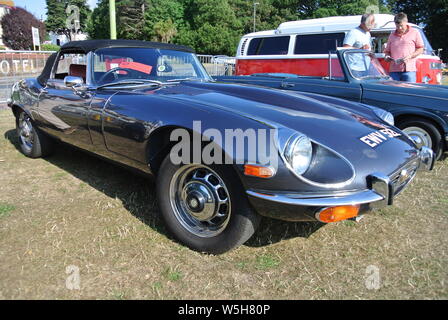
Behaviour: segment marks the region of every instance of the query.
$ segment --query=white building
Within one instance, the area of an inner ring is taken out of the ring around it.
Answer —
[[[50,32],[49,35],[50,35],[51,43],[52,44],[56,45],[61,46],[68,42],[69,42],[69,40],[67,36],[63,34],[57,34],[53,32]],[[86,40],[88,37],[89,36],[85,33],[84,33],[78,32],[80,33],[76,33],[72,34],[72,41],[77,41]]]

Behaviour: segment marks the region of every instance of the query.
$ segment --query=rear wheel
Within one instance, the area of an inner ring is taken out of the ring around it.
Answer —
[[[439,131],[433,124],[428,121],[420,119],[412,118],[413,119],[408,119],[401,122],[397,125],[400,129],[411,137],[419,149],[423,146],[427,147],[433,150],[436,156],[436,160],[440,158],[443,152],[443,145],[442,137]]]
[[[52,149],[52,142],[49,137],[46,136],[37,129],[34,125],[34,123],[29,116],[29,115],[22,111],[19,111],[16,120],[16,129],[19,141],[20,146],[22,153],[29,157],[34,158],[42,157],[51,153]]]
[[[194,250],[215,254],[223,253],[246,242],[254,233],[260,221],[260,216],[252,210],[245,195],[239,179],[230,167],[222,165],[218,166],[214,165],[209,166],[201,164],[177,165],[172,164],[168,155],[163,162],[158,175],[157,188],[158,200],[162,215],[168,229],[174,237]]]

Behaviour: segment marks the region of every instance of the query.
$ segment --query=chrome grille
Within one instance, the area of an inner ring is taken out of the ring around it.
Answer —
[[[411,161],[401,168],[395,172],[390,176],[390,180],[393,188],[394,195],[398,195],[402,191],[403,191],[410,181],[414,178],[419,166],[419,161],[420,160],[416,159]]]

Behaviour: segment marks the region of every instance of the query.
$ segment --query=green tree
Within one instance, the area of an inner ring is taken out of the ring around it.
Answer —
[[[186,10],[186,16],[189,22],[189,30],[183,30],[187,33],[178,38],[184,44],[193,46],[197,52],[211,54],[223,54],[232,55],[235,53],[236,47],[241,36],[242,26],[241,21],[237,19],[234,11],[227,0],[198,0],[194,1],[190,1]],[[185,40],[192,41],[186,44]]]
[[[52,31],[57,33],[60,30],[66,28],[66,21],[67,17],[65,11],[65,3],[61,1],[57,0],[46,0],[47,10],[47,18],[45,22],[46,27],[48,31]]]
[[[153,29],[156,35],[151,39],[154,41],[168,43],[176,36],[177,32],[176,26],[175,25],[171,19],[170,18],[168,19],[163,21],[159,21],[155,24]]]
[[[145,39],[144,29],[145,23],[145,12],[148,7],[148,0],[116,0],[117,24],[117,37],[124,39],[138,39],[142,40]]]
[[[177,34],[177,28],[180,22],[183,18],[183,11],[182,6],[178,1],[172,0],[116,0],[117,24],[117,37],[123,39],[153,40],[160,39],[167,39],[172,40],[173,36]],[[110,38],[110,33],[109,0],[100,0],[97,7],[93,10],[88,29],[89,37],[93,39]]]
[[[109,5],[109,0],[99,0],[97,7],[93,11],[89,20],[88,21],[87,31],[90,39],[110,39],[110,28]]]
[[[0,20],[0,24],[3,30],[2,39],[5,45],[14,50],[28,50],[33,49],[32,27],[39,29],[39,36],[42,42],[45,36],[45,25],[33,15],[24,9],[19,7],[12,7],[7,14],[4,15]]]
[[[147,38],[152,40],[165,39],[161,42],[177,41],[176,36],[180,34],[179,30],[189,30],[189,27],[185,25],[184,15],[185,17],[184,4],[182,1],[172,0],[151,0],[148,4],[148,8],[145,12],[145,21],[144,32]]]
[[[380,13],[389,13],[390,11],[387,5],[383,1],[375,0],[348,0],[343,2],[335,0],[323,0],[318,2],[312,15],[312,17],[317,18],[333,16],[360,15],[366,13],[368,8],[372,8],[372,6],[378,7]]]
[[[256,7],[256,30],[259,31],[261,30],[276,29],[280,23],[292,20],[297,20],[299,17],[298,13],[299,1],[295,0],[259,0],[255,1],[239,0],[229,0],[229,3],[233,9],[236,17],[240,22],[243,34],[253,32],[254,19],[254,2],[259,3]]]

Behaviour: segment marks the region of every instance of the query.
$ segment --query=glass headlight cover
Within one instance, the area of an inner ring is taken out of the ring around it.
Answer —
[[[293,170],[295,174],[300,175],[304,174],[308,169],[310,165],[312,159],[313,149],[312,144],[309,138],[302,134],[296,134],[290,138],[285,149],[284,154],[286,160],[291,170]]]
[[[374,106],[361,103],[359,104],[361,105],[368,108],[375,113],[375,115],[384,121],[388,124],[394,126],[394,116],[389,112],[385,110]]]
[[[385,110],[378,108],[374,108],[373,110],[377,116],[390,125],[394,126],[394,116],[389,112]]]

